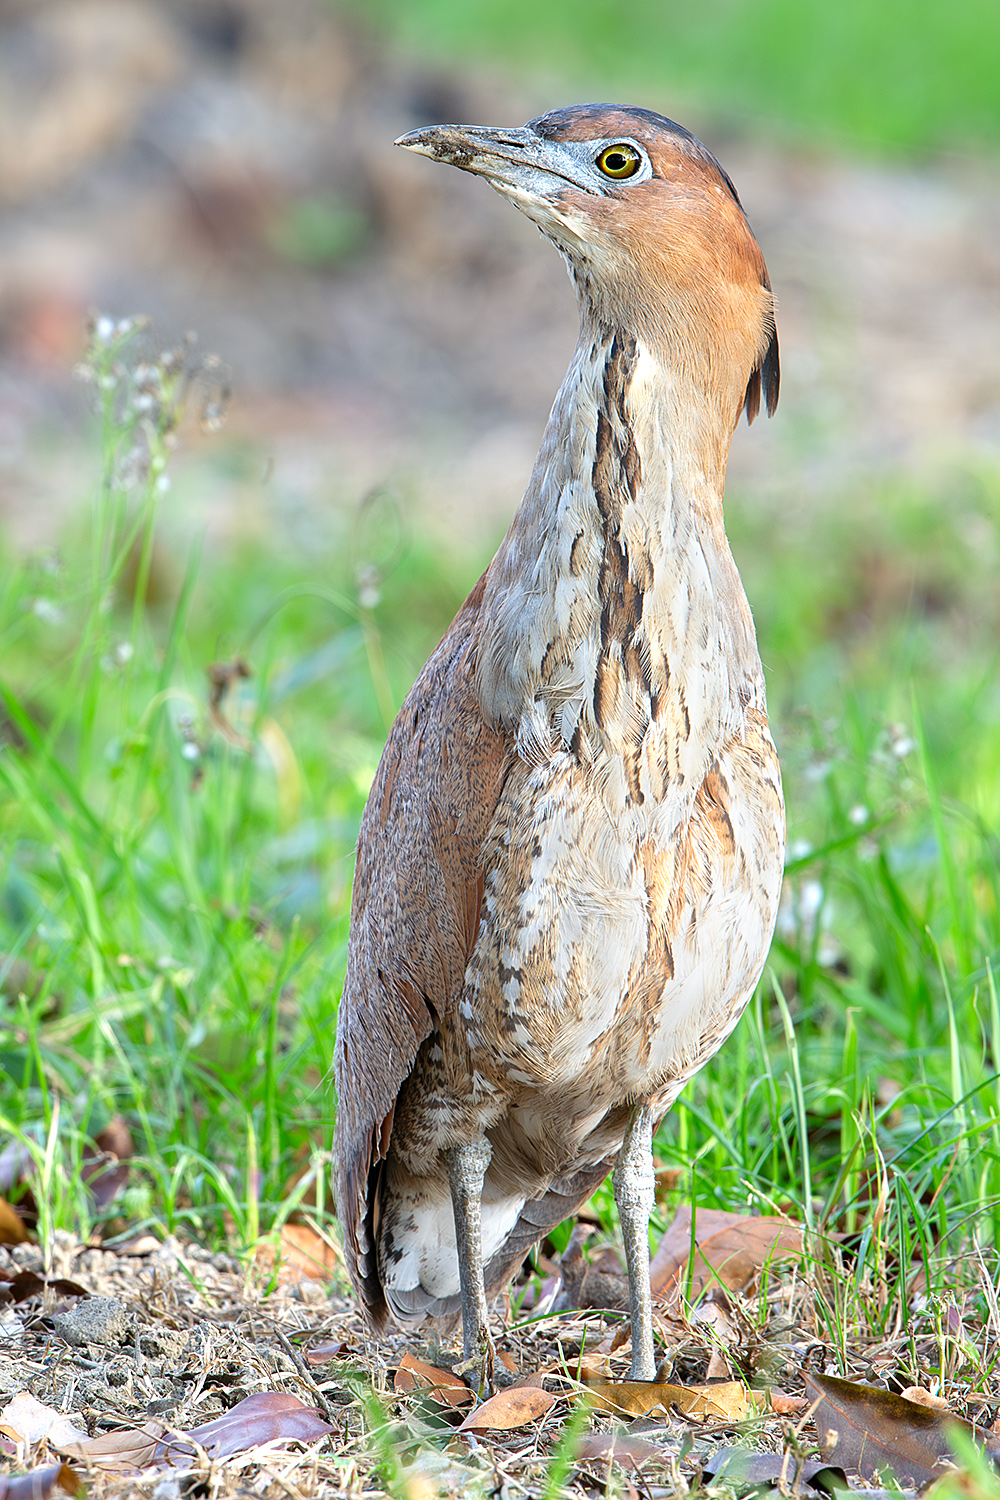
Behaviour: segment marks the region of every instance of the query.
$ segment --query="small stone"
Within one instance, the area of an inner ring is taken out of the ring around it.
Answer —
[[[157,1359],[170,1363],[177,1363],[183,1358],[188,1346],[187,1334],[179,1331],[161,1327],[156,1327],[139,1335],[139,1351],[148,1358]]]
[[[78,1347],[95,1344],[113,1348],[122,1345],[132,1335],[133,1317],[119,1299],[92,1297],[66,1313],[55,1315],[52,1320],[54,1331],[68,1343]]]

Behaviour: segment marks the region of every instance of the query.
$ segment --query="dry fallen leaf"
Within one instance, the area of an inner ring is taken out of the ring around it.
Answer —
[[[691,1244],[691,1209],[682,1205],[663,1236],[651,1263],[652,1292],[670,1304],[689,1294],[695,1298],[711,1285],[722,1285],[731,1290],[742,1290],[752,1282],[763,1266],[777,1259],[800,1253],[802,1248],[801,1228],[792,1221],[775,1216],[759,1217],[698,1208],[695,1221],[696,1252],[693,1267],[689,1267]]]
[[[614,1460],[624,1468],[638,1468],[649,1459],[663,1457],[655,1444],[641,1437],[621,1434],[595,1433],[582,1435],[575,1452],[575,1461],[578,1465],[589,1462]]]
[[[5,1430],[16,1434],[18,1440],[31,1446],[46,1438],[55,1447],[62,1449],[68,1444],[87,1437],[85,1429],[75,1426],[68,1416],[40,1402],[29,1392],[23,1391],[16,1394],[7,1405],[0,1410],[0,1422]]]
[[[342,1340],[334,1338],[320,1340],[303,1348],[303,1352],[306,1362],[311,1365],[319,1365],[326,1364],[335,1359],[346,1357],[352,1353],[352,1347]]]
[[[556,1403],[557,1397],[537,1386],[518,1386],[501,1390],[468,1415],[457,1431],[477,1432],[491,1430],[508,1431],[528,1424],[545,1414]]]
[[[259,1246],[256,1253],[257,1262],[269,1268],[277,1264],[279,1282],[295,1282],[304,1279],[329,1280],[338,1263],[339,1256],[334,1246],[308,1224],[286,1223],[280,1230],[279,1247],[276,1253],[273,1245],[266,1243]]]
[[[311,1442],[337,1430],[320,1417],[318,1412],[287,1393],[268,1391],[256,1393],[246,1398],[221,1417],[191,1429],[187,1435],[214,1458],[227,1457],[250,1448],[276,1441]]]
[[[23,1475],[0,1476],[0,1500],[46,1500],[56,1488],[75,1497],[84,1487],[80,1479],[67,1464],[54,1464],[33,1470]]]
[[[19,1303],[39,1294],[48,1288],[54,1291],[60,1296],[87,1297],[91,1295],[84,1287],[66,1278],[47,1278],[29,1270],[22,1270],[11,1276],[0,1270],[0,1291],[5,1292],[10,1301]]]
[[[252,1394],[221,1417],[178,1434],[170,1433],[160,1422],[150,1422],[137,1429],[121,1430],[73,1444],[60,1444],[61,1451],[99,1468],[111,1470],[141,1469],[156,1464],[186,1464],[198,1446],[212,1458],[223,1458],[276,1441],[312,1442],[336,1430],[315,1411],[287,1393],[268,1391]]]
[[[652,1381],[615,1381],[599,1380],[587,1385],[588,1392],[598,1409],[619,1415],[641,1418],[659,1406],[668,1411],[675,1407],[686,1415],[736,1421],[744,1420],[749,1412],[746,1388],[738,1381],[720,1382],[709,1385],[680,1386],[670,1382]]]
[[[773,1411],[779,1415],[798,1415],[807,1410],[809,1403],[805,1398],[796,1397],[789,1394],[777,1387],[771,1387],[768,1393],[769,1402]]]
[[[949,1411],[949,1406],[947,1399],[940,1395],[936,1395],[918,1386],[912,1386],[902,1390],[899,1394],[904,1399],[926,1407],[942,1411]]]
[[[15,1208],[5,1198],[0,1198],[0,1244],[15,1245],[30,1241],[30,1235],[22,1219]]]
[[[733,1488],[742,1489],[748,1486],[780,1486],[782,1494],[789,1492],[796,1474],[796,1459],[793,1453],[764,1453],[733,1445],[716,1447],[704,1457],[702,1465],[705,1474],[715,1480],[722,1479]],[[837,1481],[835,1488],[848,1490],[847,1478],[841,1470],[833,1468],[824,1461],[810,1459],[803,1463],[799,1476],[800,1480],[811,1484],[818,1474]],[[867,1492],[867,1500],[872,1500],[873,1492]],[[825,1485],[820,1492],[829,1493]]]
[[[466,1406],[474,1400],[474,1393],[460,1378],[449,1371],[428,1364],[407,1353],[403,1356],[394,1378],[394,1391],[401,1392],[418,1389],[428,1390],[443,1406]]]
[[[164,1437],[166,1429],[163,1423],[151,1421],[136,1429],[118,1429],[95,1438],[84,1438],[79,1441],[56,1444],[65,1455],[79,1460],[94,1468],[109,1471],[135,1471],[151,1465],[157,1452],[157,1446]],[[190,1458],[191,1448],[185,1445],[184,1456]],[[170,1462],[169,1458],[161,1456],[159,1462]]]
[[[879,1388],[871,1387],[828,1376],[806,1374],[804,1378],[810,1402],[817,1403],[814,1421],[824,1459],[866,1479],[877,1478],[882,1469],[889,1468],[901,1484],[919,1486],[943,1475],[938,1459],[951,1459],[951,1449],[946,1435],[948,1427],[960,1427],[979,1442],[984,1435],[959,1418],[939,1412]]]

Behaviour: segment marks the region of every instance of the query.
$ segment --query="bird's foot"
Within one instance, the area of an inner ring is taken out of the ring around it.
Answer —
[[[451,1366],[453,1374],[460,1376],[481,1401],[487,1399],[497,1391],[510,1385],[518,1378],[516,1372],[508,1370],[497,1358],[495,1345],[490,1335],[476,1353]]]

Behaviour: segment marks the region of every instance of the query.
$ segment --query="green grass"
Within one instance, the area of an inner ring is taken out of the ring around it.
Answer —
[[[101,453],[91,519],[55,553],[10,564],[0,606],[2,738],[0,753],[0,1124],[27,1142],[36,1160],[43,1227],[92,1227],[79,1165],[88,1141],[118,1112],[127,1117],[142,1155],[109,1229],[148,1223],[250,1248],[296,1205],[290,1183],[307,1168],[325,1185],[333,1103],[327,1077],[347,940],[352,847],[388,720],[484,559],[449,560],[414,542],[396,546],[384,496],[324,553],[279,546],[159,558],[155,518],[181,407],[213,401],[213,373],[140,353],[141,332],[116,329],[96,346],[91,365]],[[663,1123],[657,1153],[682,1176],[668,1202],[787,1208],[815,1229],[817,1253],[839,1268],[823,1295],[829,1340],[843,1349],[861,1313],[884,1330],[911,1316],[910,1279],[922,1267],[932,1294],[948,1295],[950,1258],[973,1242],[993,1250],[1000,1230],[1000,871],[1000,700],[996,691],[1000,474],[959,466],[915,486],[887,479],[804,522],[729,501],[729,525],[757,618],[788,797],[790,858],[783,909],[768,971],[740,1027]],[[610,1230],[615,1216],[608,1187],[596,1199]]]
[[[101,470],[89,525],[57,551],[10,565],[0,606],[0,825],[0,1128],[22,1135],[45,1167],[44,1214],[87,1231],[92,1214],[79,1172],[85,1145],[117,1113],[126,1114],[143,1156],[119,1217],[223,1235],[228,1213],[239,1240],[251,1241],[287,1210],[288,1180],[330,1145],[333,1020],[345,958],[353,844],[387,718],[459,599],[434,597],[434,566],[413,554],[393,574],[393,602],[372,613],[374,564],[353,549],[368,592],[359,589],[349,566],[270,550],[201,557],[197,542],[175,563],[176,584],[157,605],[155,513],[165,499],[165,468],[183,407],[212,403],[212,371],[190,370],[186,352],[150,357],[140,330],[121,328],[94,346],[90,380],[98,413]],[[406,650],[383,652],[383,636],[399,640],[406,618]]]
[[[552,104],[570,102],[571,83],[590,97],[622,96],[670,112],[695,108],[699,115],[785,137],[878,151],[957,149],[1000,143],[1000,11],[992,0],[957,0],[946,6],[930,0],[846,0],[834,6],[817,0],[707,0],[696,6],[673,0],[638,0],[626,7],[603,0],[549,0],[544,6],[520,0],[484,0],[475,6],[453,0],[356,0],[356,8],[415,50],[438,60],[443,56],[510,65],[540,86],[558,77],[560,91]]]

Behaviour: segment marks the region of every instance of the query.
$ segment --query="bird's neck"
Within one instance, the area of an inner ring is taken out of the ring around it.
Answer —
[[[709,401],[678,383],[669,366],[623,331],[593,336],[585,330],[552,410],[528,489],[487,576],[477,632],[477,682],[484,714],[521,741],[523,754],[568,749],[585,759],[654,739],[673,762],[672,777],[697,775],[702,747],[739,728],[750,704],[763,708],[763,682],[749,607],[726,540],[722,516],[722,491],[731,430]],[[641,801],[642,766],[624,772]]]

